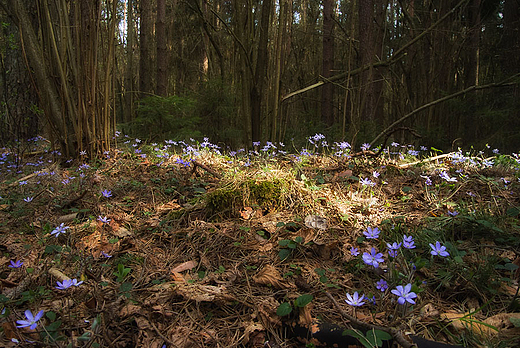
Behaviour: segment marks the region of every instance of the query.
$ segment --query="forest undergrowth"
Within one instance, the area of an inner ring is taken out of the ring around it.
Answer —
[[[467,347],[512,347],[520,345],[520,302],[518,298],[520,271],[520,155],[502,154],[491,148],[443,153],[438,150],[393,143],[372,153],[366,143],[359,152],[345,142],[330,143],[320,134],[308,138],[307,148],[292,150],[282,144],[255,143],[251,149],[229,150],[205,141],[147,143],[117,133],[112,150],[96,157],[82,152],[80,160],[66,160],[41,136],[12,148],[0,148],[0,283],[0,346],[9,347],[329,347],[424,346],[424,339]]]

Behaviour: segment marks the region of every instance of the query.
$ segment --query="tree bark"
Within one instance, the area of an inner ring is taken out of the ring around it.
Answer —
[[[252,137],[252,141],[261,141],[261,114],[262,101],[265,94],[263,90],[265,82],[265,76],[268,64],[268,53],[267,49],[268,41],[269,21],[271,10],[272,0],[263,0],[260,25],[260,36],[258,45],[256,66],[253,84],[250,92],[251,106],[251,117]]]
[[[142,98],[153,92],[152,79],[152,47],[153,43],[152,18],[152,0],[140,0],[140,31],[139,36],[140,40],[139,45],[140,45],[139,78],[139,88]]]
[[[326,79],[332,76],[334,67],[334,45],[333,26],[334,22],[333,18],[334,12],[334,5],[335,1],[331,0],[323,0],[323,34],[322,57],[322,76]],[[327,84],[322,88],[321,101],[321,118],[324,125],[328,126],[332,126],[334,122],[333,94],[334,90],[334,84]]]
[[[157,86],[156,94],[160,96],[167,96],[168,75],[167,70],[167,65],[169,60],[168,55],[166,36],[166,27],[165,29],[166,21],[166,7],[165,0],[157,0],[157,11],[156,32],[157,54],[157,72],[156,76]]]

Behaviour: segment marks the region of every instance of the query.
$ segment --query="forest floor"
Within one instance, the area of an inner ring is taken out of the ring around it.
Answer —
[[[455,152],[448,154],[393,143],[378,157],[369,151],[354,153],[346,143],[327,144],[321,136],[310,137],[307,149],[289,154],[281,144],[258,145],[252,150],[227,151],[207,142],[149,144],[120,135],[117,147],[93,160],[66,161],[40,137],[11,149],[0,149],[0,282],[0,345],[4,347],[24,346],[63,347],[369,347],[397,345],[411,347],[412,337],[419,347],[428,347],[421,338],[453,345],[473,347],[512,347],[520,344],[520,302],[518,295],[520,255],[520,158],[516,155],[503,155],[485,148],[483,152]]]

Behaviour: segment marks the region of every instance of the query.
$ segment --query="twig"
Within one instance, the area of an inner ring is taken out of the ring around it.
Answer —
[[[398,329],[379,326],[375,325],[361,321],[347,313],[343,310],[329,292],[325,292],[326,295],[331,301],[340,314],[347,319],[356,326],[366,329],[372,330],[371,329],[383,331],[389,333],[394,339],[398,343],[404,348],[417,348],[417,346],[405,339]]]
[[[175,346],[174,342],[173,342],[162,334],[150,319],[149,323],[150,323],[152,327],[161,338],[171,346],[173,347]]]
[[[219,179],[221,178],[221,175],[213,169],[201,163],[196,160],[193,160],[192,162],[194,166],[195,167],[199,167],[208,172],[214,176]]]

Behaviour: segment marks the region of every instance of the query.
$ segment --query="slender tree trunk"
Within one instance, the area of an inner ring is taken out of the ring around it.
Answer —
[[[156,94],[162,96],[167,96],[167,91],[168,80],[167,65],[169,60],[168,57],[165,22],[166,22],[166,7],[165,0],[157,0],[157,11],[156,32],[157,54],[157,75],[156,73],[157,89]]]
[[[151,48],[153,43],[152,18],[152,0],[140,0],[140,31],[139,35],[140,41],[139,43],[140,47],[139,86],[141,94],[141,98],[144,97],[153,92],[152,79],[152,52]]]
[[[134,0],[127,0],[127,42],[126,49],[127,65],[125,77],[125,98],[126,112],[124,116],[125,122],[129,122],[133,119],[134,113],[134,91],[135,87],[134,82],[134,73],[135,75],[134,66],[134,55],[135,35],[135,31],[134,14],[133,16],[134,8]]]
[[[275,73],[273,81],[273,107],[271,125],[271,140],[276,141],[277,139],[277,130],[279,126],[280,112],[280,96],[281,74],[282,67],[283,47],[284,47],[283,42],[284,34],[286,31],[286,23],[288,4],[287,0],[280,0],[279,19],[276,41]]]
[[[322,57],[322,75],[325,79],[333,75],[334,63],[334,46],[333,25],[334,5],[335,1],[331,0],[323,0],[323,34]],[[333,94],[334,90],[334,84],[328,83],[322,87],[321,94],[321,118],[324,125],[331,126],[334,122]]]
[[[271,12],[272,0],[263,0],[260,25],[260,35],[257,53],[257,57],[255,73],[253,81],[253,85],[250,92],[251,106],[251,117],[252,141],[261,141],[261,110],[263,97],[265,96],[264,90],[265,79],[268,63],[268,53],[267,48],[268,42],[269,20]]]

